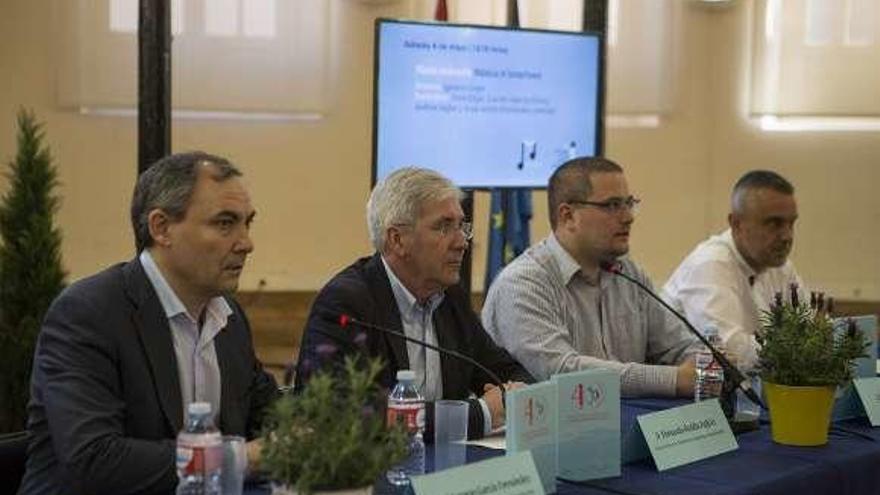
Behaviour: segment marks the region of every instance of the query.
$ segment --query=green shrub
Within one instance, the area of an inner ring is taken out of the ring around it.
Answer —
[[[21,109],[18,115],[17,156],[9,164],[9,170],[6,175],[9,187],[0,204],[0,405],[0,432],[23,430],[25,426],[30,377],[35,341],[44,315],[52,301],[63,288],[65,275],[61,265],[60,247],[61,235],[53,224],[53,218],[58,206],[58,198],[53,192],[57,184],[56,171],[48,148],[43,145],[44,135],[41,124],[37,123],[33,113]]]
[[[865,356],[865,348],[868,344],[867,340],[851,320],[845,323],[846,328],[836,328],[826,309],[800,304],[796,297],[789,303],[783,302],[781,295],[777,294],[775,304],[762,315],[761,327],[755,336],[760,346],[758,352],[761,375],[764,380],[780,385],[799,386],[809,386],[844,385],[854,377],[854,359]]]
[[[376,378],[384,366],[380,360],[368,360],[365,366],[360,366],[354,358],[348,357],[343,370],[336,373],[325,371],[312,376],[300,395],[287,395],[276,401],[268,414],[263,436],[262,465],[273,480],[294,487],[301,493],[310,493],[316,489],[333,489],[361,487],[372,484],[377,477],[406,456],[406,434],[400,426],[386,427],[384,415],[386,399],[376,384]]]

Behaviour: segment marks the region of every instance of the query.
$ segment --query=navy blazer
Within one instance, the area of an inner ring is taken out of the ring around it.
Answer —
[[[312,306],[304,333],[297,365],[296,390],[302,390],[312,372],[339,364],[344,356],[358,352],[383,358],[387,364],[379,378],[380,385],[386,388],[394,387],[397,370],[410,368],[405,340],[390,335],[368,330],[362,344],[355,341],[357,335],[365,330],[353,326],[342,329],[338,323],[338,315],[344,314],[403,333],[401,317],[380,254],[362,258],[335,276],[319,293]],[[463,353],[491,370],[503,381],[533,382],[531,375],[505,350],[494,343],[471,308],[469,299],[459,286],[453,286],[446,289],[444,299],[434,312],[433,321],[439,346]],[[485,372],[462,360],[440,353],[443,399],[467,400],[470,395],[482,396],[484,384],[494,382]],[[483,437],[483,413],[476,400],[471,400],[468,429],[470,439]],[[433,406],[429,403],[427,409],[427,427],[425,437],[428,441],[433,439]],[[331,354],[327,349],[336,349]]]
[[[27,467],[20,494],[83,493],[93,494],[170,493],[176,487],[175,439],[185,420],[171,330],[157,295],[137,258],[70,285],[53,303],[47,313],[37,342],[32,376],[28,426],[33,436],[28,451]],[[214,341],[221,374],[221,403],[218,426],[223,433],[243,435],[250,439],[256,436],[266,407],[277,393],[276,381],[264,371],[253,350],[249,325],[242,309],[231,299],[227,299],[234,312]]]

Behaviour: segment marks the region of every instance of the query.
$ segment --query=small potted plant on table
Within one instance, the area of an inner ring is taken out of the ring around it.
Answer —
[[[376,384],[376,378],[384,366],[380,360],[366,360],[365,367],[349,356],[340,372],[325,371],[312,376],[304,390],[299,395],[287,395],[276,401],[269,413],[263,435],[262,466],[274,482],[273,494],[326,492],[360,494],[371,493],[374,481],[388,469],[406,456],[406,434],[400,426],[386,426],[384,414],[386,399]]]
[[[762,317],[762,324],[755,337],[760,346],[758,352],[760,373],[769,408],[772,438],[777,443],[800,446],[814,446],[826,444],[836,388],[847,384],[853,377],[855,359],[863,356],[867,341],[851,320],[841,330],[829,316],[831,300],[826,303],[821,295],[813,297],[809,305],[803,304],[797,298],[797,286],[792,286],[790,303],[784,302],[781,294],[777,292],[774,304]]]

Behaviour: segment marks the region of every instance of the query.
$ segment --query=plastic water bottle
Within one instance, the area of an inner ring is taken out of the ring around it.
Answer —
[[[188,405],[186,424],[177,438],[176,461],[179,479],[176,495],[220,495],[221,491],[222,447],[222,435],[213,424],[211,404],[206,402],[193,402]]]
[[[701,401],[713,398],[721,398],[724,379],[724,373],[720,364],[714,357],[709,348],[704,345],[700,351],[695,355],[695,376],[694,401]],[[711,326],[707,326],[703,334],[707,341],[715,347],[718,351],[724,353],[724,348],[717,327]]]
[[[408,457],[404,461],[390,469],[385,476],[391,484],[398,486],[406,486],[410,484],[410,476],[424,474],[425,468],[425,447],[423,439],[425,420],[425,402],[414,383],[415,373],[410,370],[398,370],[397,375],[397,383],[388,398],[387,415],[387,421],[389,425],[398,423],[404,425],[409,432],[408,449]]]

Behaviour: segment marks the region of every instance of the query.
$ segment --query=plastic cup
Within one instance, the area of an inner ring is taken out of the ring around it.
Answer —
[[[241,495],[247,466],[247,456],[246,439],[240,436],[226,435],[223,438],[222,492],[225,495]]]
[[[741,390],[736,390],[736,402],[734,420],[740,422],[757,422],[760,416],[761,410],[759,405],[751,401]],[[761,381],[759,376],[749,373],[748,376],[751,387],[758,396],[761,397]]]
[[[434,472],[465,464],[466,458],[466,442],[468,434],[468,424],[469,402],[453,400],[440,400],[434,402],[434,428],[435,434],[434,451]]]

